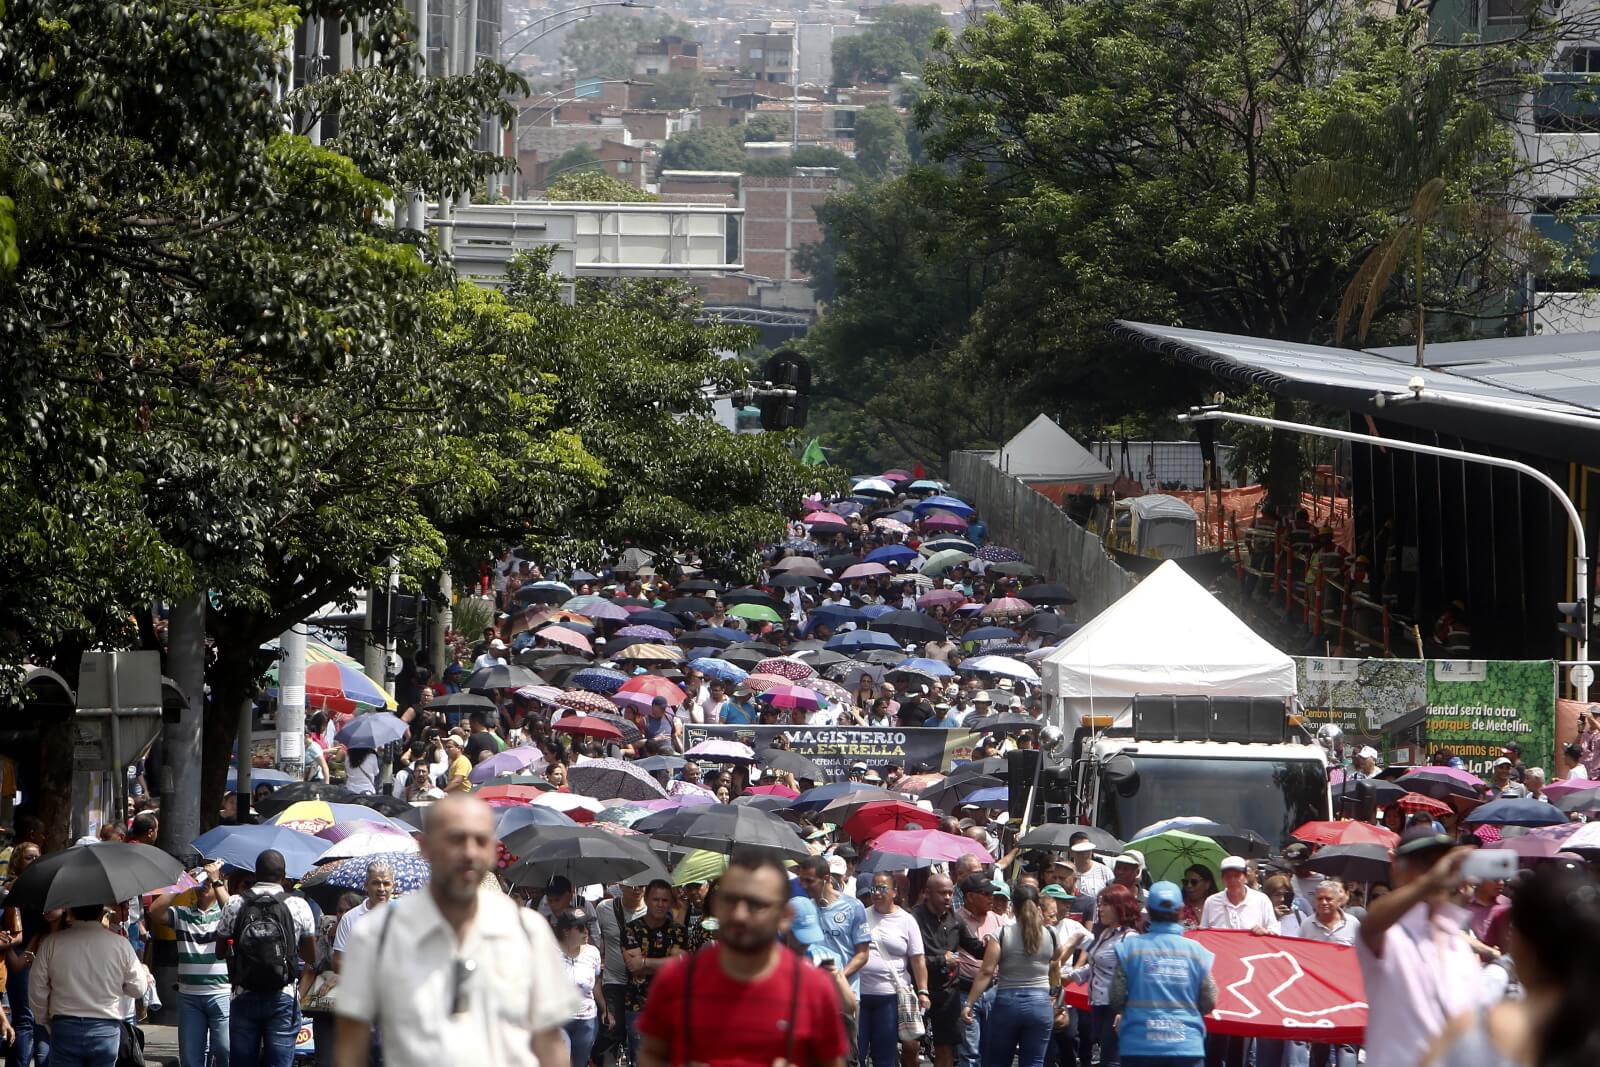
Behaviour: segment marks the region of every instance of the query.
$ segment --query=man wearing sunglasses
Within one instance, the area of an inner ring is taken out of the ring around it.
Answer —
[[[421,849],[432,870],[427,890],[407,895],[353,931],[343,959],[335,1011],[339,1018],[334,1060],[339,1067],[368,1067],[371,1030],[378,1027],[387,1067],[439,1067],[449,1064],[507,1067],[569,1067],[564,1025],[579,1010],[577,988],[568,980],[550,927],[536,911],[521,907],[496,888],[482,887],[497,861],[492,810],[480,800],[467,796],[448,796],[429,808]]]

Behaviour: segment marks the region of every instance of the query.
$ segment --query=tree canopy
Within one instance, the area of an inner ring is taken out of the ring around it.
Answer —
[[[660,161],[660,170],[723,171],[741,171],[747,160],[738,132],[726,127],[697,127],[673,135],[663,148]]]
[[[857,35],[835,38],[832,47],[833,84],[841,86],[894,81],[903,73],[917,74],[932,51],[936,32],[946,24],[940,10],[936,5],[893,5],[875,9],[872,14],[874,22]]]

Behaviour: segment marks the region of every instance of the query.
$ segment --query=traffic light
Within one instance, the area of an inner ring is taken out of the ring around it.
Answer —
[[[378,592],[373,597],[374,618],[368,620],[368,629],[372,640],[379,645],[386,644],[391,639],[405,639],[413,637],[417,631],[418,597],[410,594]]]
[[[792,349],[785,349],[771,356],[763,368],[769,392],[759,396],[762,429],[779,430],[804,427],[807,421],[809,388],[811,383],[811,371],[807,360]]]
[[[1558,631],[1563,635],[1576,641],[1582,641],[1586,639],[1589,625],[1587,601],[1581,599],[1576,602],[1563,602],[1557,604],[1557,611],[1566,620],[1558,624]]]

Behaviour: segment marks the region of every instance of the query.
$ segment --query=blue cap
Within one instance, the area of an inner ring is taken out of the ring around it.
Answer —
[[[790,930],[798,942],[804,945],[813,945],[821,942],[824,937],[815,903],[807,897],[793,897],[790,901],[793,916]]]
[[[1159,881],[1152,885],[1147,893],[1146,905],[1153,918],[1156,914],[1176,916],[1182,909],[1183,897],[1179,886],[1170,881]]]

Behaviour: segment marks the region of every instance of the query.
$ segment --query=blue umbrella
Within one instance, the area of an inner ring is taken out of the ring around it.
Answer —
[[[282,785],[300,780],[294,776],[272,768],[251,768],[251,783],[253,788],[262,784]],[[226,789],[231,790],[237,789],[237,768],[230,766],[226,780]]]
[[[967,632],[963,636],[963,640],[980,641],[1002,639],[1010,641],[1015,641],[1019,635],[1014,631],[1007,628],[995,626],[985,626],[976,628]]]
[[[904,661],[896,666],[895,671],[912,671],[938,678],[953,677],[955,672],[947,663],[941,660],[922,657],[918,657]]]
[[[869,620],[878,618],[884,615],[891,613],[897,609],[890,605],[876,604],[872,605],[867,605],[860,609],[863,616]]]
[[[367,867],[374,862],[384,862],[394,873],[394,894],[401,895],[419,890],[427,884],[431,871],[427,860],[415,852],[386,852],[340,860],[319,869],[303,880],[302,887],[308,894],[326,900],[335,901],[342,892],[347,890],[364,891]]]
[[[687,666],[709,677],[736,684],[748,677],[748,672],[734,664],[717,658],[699,658],[688,661]]]
[[[888,564],[894,563],[902,565],[917,558],[918,553],[909,546],[898,544],[884,546],[874,550],[865,557],[864,562]]]
[[[684,622],[679,618],[664,611],[649,609],[632,613],[629,617],[629,626],[652,626],[664,630],[680,630],[684,628]]]
[[[577,826],[576,822],[563,813],[545,805],[528,804],[497,809],[495,816],[495,835],[497,839],[502,839],[513,831],[529,825],[554,826]]]
[[[832,605],[824,604],[812,609],[809,616],[815,620],[827,621],[829,625],[836,625],[848,621],[859,621],[863,616],[862,610],[847,604]]]
[[[946,495],[935,495],[923,499],[917,502],[912,509],[915,514],[920,515],[929,510],[934,509],[946,510],[963,517],[969,517],[976,513],[972,506],[957,498]]]
[[[1468,813],[1461,821],[1465,824],[1481,824],[1528,827],[1564,824],[1569,821],[1567,814],[1552,804],[1526,798],[1508,798],[1491,801]]]
[[[961,798],[962,805],[972,805],[987,806],[993,804],[1006,804],[1009,794],[1009,786],[997,786],[995,787],[986,787],[972,792]]]
[[[252,871],[261,852],[271,848],[284,856],[286,873],[291,877],[300,877],[315,864],[317,857],[329,847],[329,842],[303,832],[285,827],[264,824],[254,825],[217,826],[194,839],[190,844],[203,856],[242,870]]]
[[[744,642],[753,640],[754,635],[748,632],[727,627],[713,626],[695,632],[722,638],[736,642]]]
[[[826,642],[825,647],[830,650],[845,652],[873,649],[899,650],[900,646],[895,638],[886,633],[864,630],[856,630],[836,635]]]
[[[789,810],[804,814],[819,811],[840,797],[864,788],[861,783],[845,781],[823,785],[801,793],[789,806]]]
[[[359,715],[338,731],[334,740],[350,749],[380,749],[388,744],[400,741],[408,731],[409,725],[390,712],[371,712]]]
[[[570,684],[578,688],[603,695],[609,695],[617,691],[630,676],[626,673],[608,668],[590,667],[575,672],[570,679]]]

